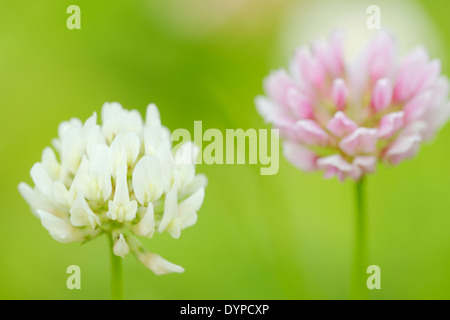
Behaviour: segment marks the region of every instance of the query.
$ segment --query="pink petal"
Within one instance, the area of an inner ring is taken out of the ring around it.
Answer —
[[[404,127],[399,137],[406,137],[416,135],[423,137],[422,136],[427,126],[426,122],[421,121],[417,121],[409,124],[405,126]]]
[[[331,156],[320,158],[316,161],[318,169],[321,169],[325,171],[324,178],[327,179],[331,178],[336,175],[342,181],[344,180],[346,175],[352,170],[352,165],[342,158],[341,154],[336,154]]]
[[[419,47],[409,53],[401,62],[394,88],[394,101],[399,102],[403,102],[411,98],[435,80],[440,71],[440,64],[438,61],[428,62],[429,59],[428,54],[424,48]]]
[[[333,118],[329,121],[327,125],[327,129],[333,134],[338,137],[343,137],[351,133],[358,128],[357,124],[347,117],[345,113],[341,111],[337,111],[339,112],[336,112]]]
[[[436,131],[440,129],[449,119],[450,115],[450,103],[446,100],[449,92],[449,83],[446,77],[442,77],[437,79],[431,88],[432,92],[433,100],[430,105],[422,119],[426,124],[426,128],[422,131],[422,136],[425,140],[429,140],[434,136]]]
[[[399,111],[399,112],[390,113],[386,115],[381,119],[380,124],[378,128],[378,137],[383,138],[389,138],[400,129],[403,125],[404,112],[403,111]]]
[[[324,67],[326,71],[334,77],[339,76],[342,72],[343,68],[342,55],[342,32],[334,32],[330,37],[328,41],[321,40],[314,42],[313,47],[313,52],[316,57]]]
[[[359,180],[364,174],[371,173],[375,171],[375,167],[377,162],[377,158],[373,156],[359,156],[354,158],[352,165],[352,169],[349,175],[351,177],[355,180]]]
[[[308,49],[305,47],[301,47],[296,53],[294,60],[294,69],[296,74],[298,78],[305,82],[310,86],[317,88],[322,88],[324,83],[325,77],[325,71],[323,65],[319,61],[319,60],[312,56]]]
[[[440,104],[435,105],[428,113],[425,120],[426,122],[426,129],[425,127],[422,133],[423,140],[431,140],[436,133],[437,129],[438,130],[446,123],[449,121],[450,115],[450,102],[445,102]]]
[[[366,57],[366,64],[369,75],[372,82],[376,82],[378,79],[389,76],[395,61],[396,46],[394,40],[391,35],[383,31],[379,31],[373,38],[369,44],[367,48],[365,53]]]
[[[394,142],[385,152],[383,158],[391,163],[391,164],[396,165],[402,161],[402,160],[410,158],[414,156],[417,152],[419,147],[422,140],[419,135],[413,135],[411,136],[401,137],[394,141]]]
[[[313,171],[317,169],[316,165],[317,155],[315,154],[307,148],[297,143],[290,141],[285,141],[283,144],[283,153],[287,160],[296,167],[302,170],[307,171]]]
[[[432,92],[432,99],[431,104],[439,104],[444,103],[447,99],[449,92],[449,82],[447,78],[448,77],[442,76],[435,80],[432,85],[431,84],[427,90],[428,90]]]
[[[441,62],[438,60],[433,60],[424,68],[418,90],[422,90],[426,89],[436,81],[441,72]]]
[[[349,135],[339,142],[339,146],[343,151],[349,155],[354,155],[357,153],[361,153],[365,154],[368,153],[372,153],[376,151],[377,135],[377,129],[372,129],[360,127],[358,128]]]
[[[288,99],[287,99],[290,109],[295,116],[300,119],[310,119],[313,115],[312,101],[306,95],[302,93],[297,89],[291,88],[288,92]]]
[[[377,162],[377,158],[373,156],[357,156],[359,157],[355,157],[353,161],[353,165],[357,166],[361,168],[362,168],[365,173],[371,173],[375,171],[375,167]]]
[[[283,105],[287,106],[287,93],[289,89],[295,87],[294,83],[287,74],[284,70],[279,70],[272,73],[265,79],[264,84],[265,90],[270,97],[275,100],[279,102]]]
[[[405,124],[407,124],[421,119],[426,112],[430,104],[432,97],[431,92],[427,91],[415,97],[408,102],[404,107],[404,118]]]
[[[383,78],[377,81],[374,88],[371,100],[371,105],[374,110],[378,112],[387,108],[391,103],[393,90],[392,89],[392,85],[389,79]]]
[[[336,106],[337,110],[344,110],[347,102],[348,90],[343,79],[339,78],[334,80],[332,88],[332,95],[333,101]]]
[[[307,145],[320,145],[322,146],[327,145],[329,138],[327,132],[320,127],[314,120],[307,119],[305,120],[300,120],[296,122],[295,126],[295,130],[297,134],[299,141]]]
[[[264,119],[267,123],[271,123],[278,127],[282,127],[291,126],[295,123],[294,120],[287,111],[282,108],[275,102],[268,98],[262,96],[258,96],[255,100],[256,107],[258,112]]]

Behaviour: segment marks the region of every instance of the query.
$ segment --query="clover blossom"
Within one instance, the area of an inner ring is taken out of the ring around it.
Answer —
[[[168,129],[161,124],[159,112],[154,104],[148,105],[145,122],[137,110],[124,110],[119,103],[104,103],[101,114],[102,125],[97,125],[97,116],[95,112],[84,124],[78,119],[74,118],[59,125],[58,136],[52,142],[54,149],[48,146],[43,150],[41,162],[36,163],[32,168],[30,174],[35,185],[34,189],[24,182],[19,184],[19,191],[30,206],[32,211],[55,240],[62,242],[87,241],[105,233],[112,238],[113,252],[116,256],[125,257],[130,251],[148,268],[157,274],[185,271],[184,269],[165,260],[158,255],[148,252],[134,236],[150,238],[157,232],[168,232],[173,238],[179,238],[182,230],[195,224],[197,220],[197,213],[203,202],[206,177],[195,173],[194,160],[199,150],[190,142],[183,143],[176,151],[172,150],[171,135]]]
[[[425,48],[419,47],[411,51],[401,59],[397,58],[395,42],[387,32],[379,31],[358,58],[350,61],[344,60],[342,34],[338,32],[332,34],[328,41],[316,41],[309,47],[300,47],[295,53],[288,71],[280,69],[270,74],[265,80],[264,85],[267,96],[256,97],[257,110],[264,119],[278,128],[283,139],[284,155],[293,165],[305,171],[324,170],[326,178],[337,176],[341,181],[347,178],[358,180],[366,174],[375,171],[376,164],[380,161],[394,165],[414,156],[423,142],[432,138],[440,127],[447,122],[450,114],[450,105],[448,98],[449,82],[442,74],[439,60],[430,60]]]

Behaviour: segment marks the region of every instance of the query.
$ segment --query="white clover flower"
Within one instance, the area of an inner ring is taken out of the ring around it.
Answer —
[[[130,111],[123,109],[119,103],[105,103],[102,109],[102,125],[98,125],[96,112],[84,124],[76,118],[60,123],[57,137],[52,142],[54,149],[48,147],[44,149],[41,161],[33,166],[30,173],[35,186],[34,188],[23,182],[19,184],[19,191],[30,206],[33,213],[40,219],[43,226],[55,240],[62,242],[87,241],[105,233],[113,240],[113,253],[123,258],[131,251],[148,268],[157,274],[164,274],[172,272],[183,272],[184,269],[165,260],[158,255],[148,252],[133,235],[151,238],[157,230],[160,234],[166,230],[173,238],[179,238],[182,230],[196,223],[197,213],[203,202],[206,177],[195,173],[194,160],[199,151],[192,142],[185,142],[175,153],[172,149],[170,130],[161,125],[159,111],[154,104],[148,105],[145,122],[137,110]]]

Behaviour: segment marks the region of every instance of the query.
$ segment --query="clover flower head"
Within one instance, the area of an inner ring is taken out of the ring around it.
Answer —
[[[146,250],[135,236],[150,238],[157,232],[168,232],[173,238],[179,238],[182,230],[195,224],[197,220],[197,213],[203,202],[206,177],[195,173],[194,160],[198,153],[198,148],[191,142],[186,142],[173,151],[170,131],[161,124],[159,112],[154,104],[148,105],[145,122],[138,111],[123,109],[119,103],[104,103],[101,114],[102,125],[97,124],[97,116],[95,112],[84,124],[78,119],[74,118],[59,125],[57,138],[52,141],[53,147],[47,147],[43,150],[41,162],[35,163],[30,173],[34,188],[23,182],[19,184],[19,191],[30,206],[32,211],[55,240],[62,242],[86,241],[105,233],[112,237],[114,242],[113,251],[116,256],[124,257],[131,251],[148,268],[157,274],[163,274],[171,272],[183,272],[183,269]]]
[[[333,33],[327,41],[316,41],[311,46],[298,48],[292,60],[289,71],[279,70],[272,73],[265,79],[265,89],[267,96],[256,97],[257,110],[266,121],[279,129],[283,140],[284,156],[295,166],[306,171],[324,170],[326,178],[337,176],[341,181],[347,178],[358,180],[365,174],[373,172],[378,161],[395,165],[416,154],[421,143],[432,138],[438,129],[447,122],[450,114],[450,105],[448,98],[449,82],[442,74],[439,60],[430,60],[427,51],[421,47],[412,50],[401,59],[397,58],[395,42],[392,36],[384,31],[379,31],[359,56],[349,62],[344,59],[341,31]]]

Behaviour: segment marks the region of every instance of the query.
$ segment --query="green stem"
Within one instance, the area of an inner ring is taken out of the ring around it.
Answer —
[[[111,280],[110,284],[111,288],[111,300],[123,300],[124,298],[123,279],[123,275],[122,258],[117,256],[113,253],[114,240],[112,234],[107,234],[109,241],[110,246],[111,268],[110,270],[111,274]]]
[[[354,242],[355,244],[353,262],[351,299],[363,300],[368,299],[368,293],[366,285],[367,252],[367,235],[366,228],[367,220],[365,201],[365,185],[364,183],[365,177],[356,182],[355,189],[356,211],[355,218],[355,237]]]

